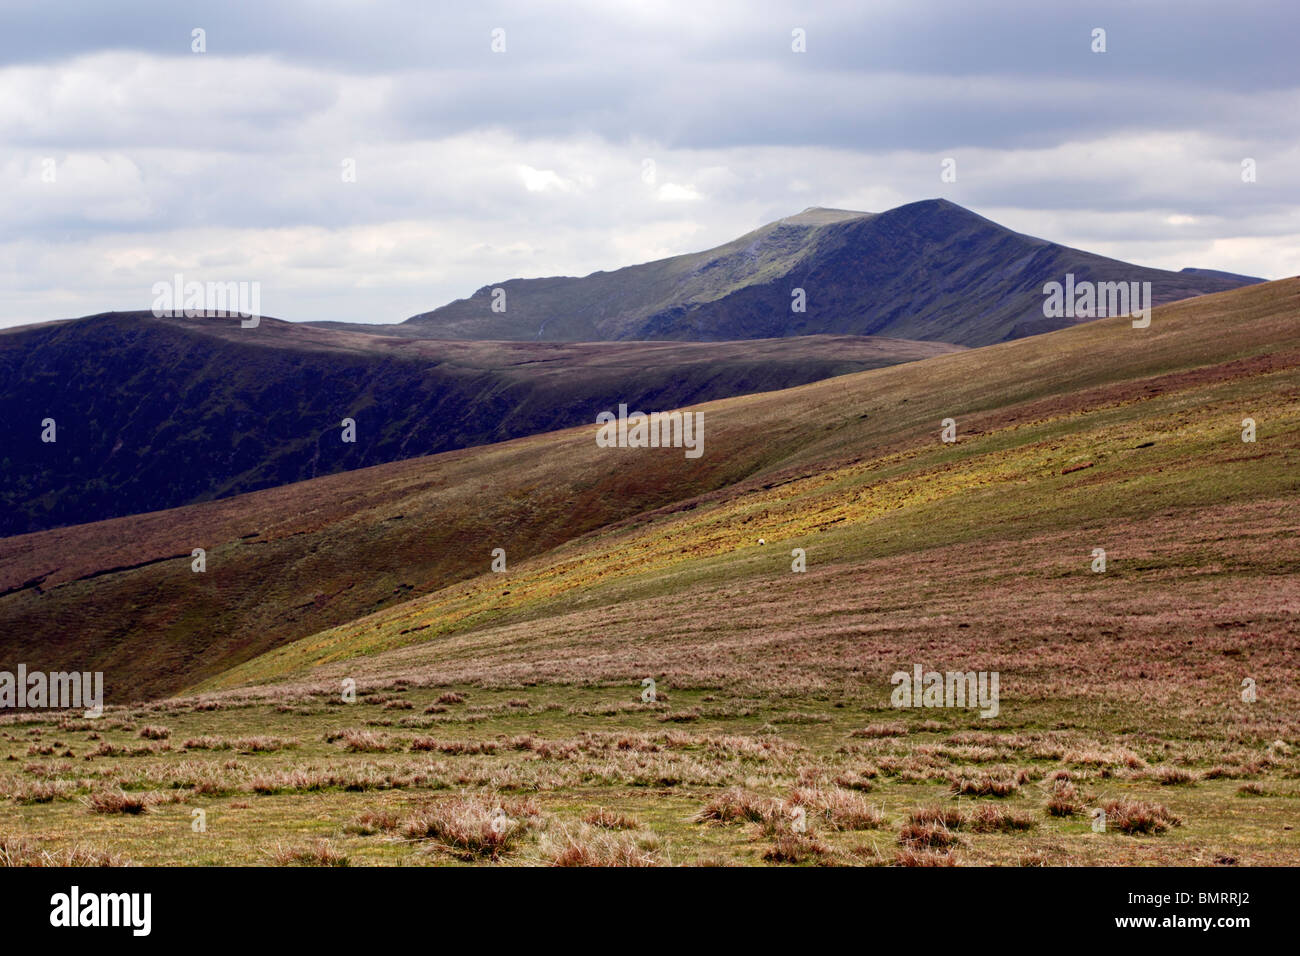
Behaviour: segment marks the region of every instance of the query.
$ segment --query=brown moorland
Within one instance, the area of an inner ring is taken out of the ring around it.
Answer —
[[[597,449],[588,427],[471,451],[478,480],[503,461],[532,467],[494,482],[492,496],[458,499],[486,510],[516,492],[520,513],[609,508],[652,488],[665,494],[490,573],[493,528],[446,509],[447,540],[475,559],[481,573],[271,650],[202,681],[181,697],[112,708],[100,722],[56,714],[13,715],[0,722],[0,752],[6,752],[0,832],[18,858],[79,858],[171,863],[255,862],[270,833],[295,862],[606,865],[725,864],[1293,864],[1299,859],[1300,717],[1296,491],[1300,491],[1300,280],[1287,280],[1159,308],[1145,331],[1117,318],[970,352],[705,406],[705,456],[693,463],[676,450]],[[999,709],[891,707],[891,674],[912,669],[998,672]],[[95,813],[86,802],[131,793],[146,813]],[[337,511],[314,482],[296,487],[299,502]],[[188,828],[190,808],[207,808],[213,822],[202,839]],[[957,442],[940,441],[941,419],[955,419]],[[385,537],[386,526],[361,523],[348,531]],[[246,746],[256,734],[279,740],[270,751]],[[404,487],[394,473],[375,468],[368,478]],[[450,455],[423,466],[470,468]],[[617,833],[588,820],[627,818]],[[604,497],[567,497],[580,482]],[[81,604],[109,616],[113,598]]]

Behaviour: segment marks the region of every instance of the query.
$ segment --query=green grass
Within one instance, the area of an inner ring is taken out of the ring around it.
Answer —
[[[584,830],[583,818],[597,808],[624,814],[640,825],[627,834],[661,863],[757,863],[785,824],[704,824],[694,819],[708,802],[733,787],[782,802],[802,783],[837,791],[836,780],[869,765],[879,769],[862,796],[885,816],[878,830],[837,830],[813,812],[810,831],[831,853],[819,862],[892,862],[899,848],[898,832],[908,812],[926,806],[954,806],[966,813],[985,803],[1032,816],[1032,829],[1010,833],[962,833],[955,854],[963,863],[1213,863],[1216,858],[1268,864],[1295,858],[1300,838],[1289,825],[1300,797],[1296,762],[1290,758],[1239,779],[1207,779],[1175,787],[1162,786],[1114,758],[1129,750],[1147,766],[1176,764],[1198,775],[1257,746],[1189,743],[1184,726],[1157,707],[1098,711],[1089,700],[1040,702],[1015,709],[1015,720],[987,722],[964,712],[889,709],[884,687],[850,698],[829,694],[740,698],[725,688],[665,689],[666,703],[642,705],[638,687],[552,687],[458,688],[467,701],[451,705],[430,728],[422,711],[448,688],[410,688],[382,693],[412,702],[413,709],[395,711],[364,702],[333,707],[322,697],[201,712],[182,705],[111,713],[93,722],[6,721],[2,729],[19,740],[1,739],[7,793],[36,778],[68,782],[70,788],[49,803],[0,802],[0,838],[21,834],[53,852],[76,847],[109,851],[140,865],[272,864],[275,851],[312,847],[322,840],[352,865],[459,865],[468,861],[436,840],[410,840],[395,830],[359,828],[365,813],[403,819],[465,793],[507,807],[534,800],[538,814],[520,840],[498,860],[515,864],[549,864],[563,832]],[[1156,837],[1093,833],[1086,817],[1054,818],[1044,812],[1048,771],[1068,767],[1095,803],[1105,799],[1149,800],[1166,805],[1184,824]],[[428,780],[391,789],[350,790],[343,786],[262,795],[252,783],[269,772],[324,769],[358,776],[425,772]],[[975,776],[991,767],[1010,773],[1023,768],[1032,779],[1007,798],[954,798],[944,775]],[[297,746],[270,754],[179,750],[187,736],[241,737],[255,734],[294,739]],[[137,747],[143,724],[167,726],[172,750],[151,756],[83,758],[99,742]],[[151,809],[138,816],[93,813],[84,802],[90,792],[110,786],[149,795]],[[404,745],[385,753],[350,753],[326,735],[347,727],[367,728]],[[493,754],[449,755],[410,751],[409,741],[432,734],[437,740],[497,743]],[[546,755],[510,746],[521,734],[557,744],[605,740],[605,749]],[[75,749],[77,759],[25,756],[29,742],[57,740]],[[851,737],[853,729],[880,722],[905,724],[904,737]],[[1104,751],[1113,759],[1090,767],[1069,759],[1070,752]],[[1269,796],[1244,798],[1235,793],[1246,779],[1262,781]],[[620,737],[657,745],[658,752],[617,751]],[[195,778],[222,783],[220,793],[195,793]],[[1008,741],[994,760],[981,759],[979,747]],[[206,833],[191,830],[194,808],[206,810]],[[696,710],[703,716],[684,724],[659,719]],[[1033,754],[1034,745],[1065,750],[1065,759]],[[765,742],[776,746],[769,757],[742,748]],[[928,746],[941,754],[926,764],[914,755]],[[977,733],[978,745],[951,742],[960,733]]]

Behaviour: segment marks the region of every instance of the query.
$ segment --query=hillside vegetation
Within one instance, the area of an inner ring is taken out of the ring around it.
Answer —
[[[85,533],[80,580],[2,598],[7,655],[41,666],[57,642],[13,642],[56,608],[64,629],[152,602],[158,623],[201,612],[175,599],[179,583],[203,578],[204,587],[223,561],[247,569],[225,580],[224,597],[254,589],[264,622],[292,609],[281,576],[295,573],[294,563],[256,565],[245,556],[305,539],[330,549],[354,547],[335,569],[347,592],[421,560],[423,534],[462,560],[457,579],[290,642],[238,650],[230,638],[262,639],[245,626],[206,648],[202,665],[177,664],[173,681],[189,680],[184,697],[110,708],[106,720],[20,714],[0,721],[3,771],[0,838],[10,832],[41,833],[40,844],[11,849],[16,856],[100,854],[104,862],[497,863],[559,864],[1293,864],[1300,858],[1300,279],[1286,280],[1159,308],[1148,330],[1110,321],[775,392],[705,404],[705,455],[686,460],[680,449],[597,449],[594,425],[347,474],[179,511],[49,534]],[[996,716],[975,709],[891,707],[891,675],[898,670],[997,671],[1001,701]],[[187,559],[90,577],[117,545],[241,525],[259,533],[212,556],[207,575],[189,575]],[[116,636],[100,635],[100,654],[120,640],[112,684],[146,679],[156,623],[138,618]],[[490,572],[490,549],[513,534],[503,573]],[[190,810],[207,813],[204,835],[190,831]],[[213,599],[201,613],[211,629],[223,620]],[[956,421],[956,442],[941,442],[941,420]],[[792,550],[804,549],[807,571],[792,571]]]
[[[338,472],[571,426],[623,401],[653,409],[791,385],[950,351],[956,346],[861,337],[812,337],[777,343],[520,343],[412,341],[343,330],[325,330],[268,319],[247,330],[235,319],[157,319],[149,313],[116,313],[0,333],[0,402],[6,410],[0,493],[0,535],[28,532],[210,500]],[[341,423],[347,417],[356,423],[356,441],[344,442]],[[45,420],[55,421],[57,442],[41,440]]]

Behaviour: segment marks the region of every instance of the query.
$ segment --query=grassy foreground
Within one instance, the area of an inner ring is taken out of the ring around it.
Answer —
[[[656,703],[642,703],[640,687],[554,685],[508,689],[395,687],[342,704],[336,696],[287,695],[281,701],[167,702],[94,720],[33,721],[8,724],[0,744],[9,765],[0,820],[6,862],[90,862],[156,864],[458,865],[466,863],[666,865],[671,864],[1264,864],[1293,863],[1300,853],[1296,824],[1300,768],[1286,743],[1229,731],[1231,716],[1195,723],[1148,706],[1113,713],[1088,697],[1011,707],[1015,716],[989,721],[954,710],[897,710],[833,693],[735,694],[717,688],[661,689]],[[1094,807],[1110,807],[1106,832],[1094,832],[1090,815]]]

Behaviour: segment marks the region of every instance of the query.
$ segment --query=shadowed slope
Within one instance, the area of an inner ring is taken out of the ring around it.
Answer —
[[[1016,233],[947,200],[931,200],[904,205],[880,214],[815,209],[771,223],[718,248],[586,276],[510,280],[479,289],[474,295],[377,331],[383,334],[528,340],[667,339],[711,341],[831,333],[880,334],[977,346],[1066,327],[1078,319],[1043,317],[1043,285],[1073,273],[1079,281],[1150,282],[1155,304],[1230,289],[1255,280],[1200,270],[1168,271],[1145,268]],[[792,293],[804,290],[806,311],[792,310]],[[497,289],[503,291],[505,311],[495,307]]]
[[[257,328],[242,328],[235,319],[158,319],[147,313],[116,313],[0,333],[0,395],[4,482],[0,490],[0,536],[209,500],[337,472],[572,426],[624,400],[635,407],[660,408],[791,385],[950,351],[952,346],[872,338],[820,337],[774,343],[520,343],[413,341],[262,319]],[[357,441],[344,443],[339,428],[344,417],[356,421]],[[51,417],[57,424],[57,442],[43,442],[41,423]]]

